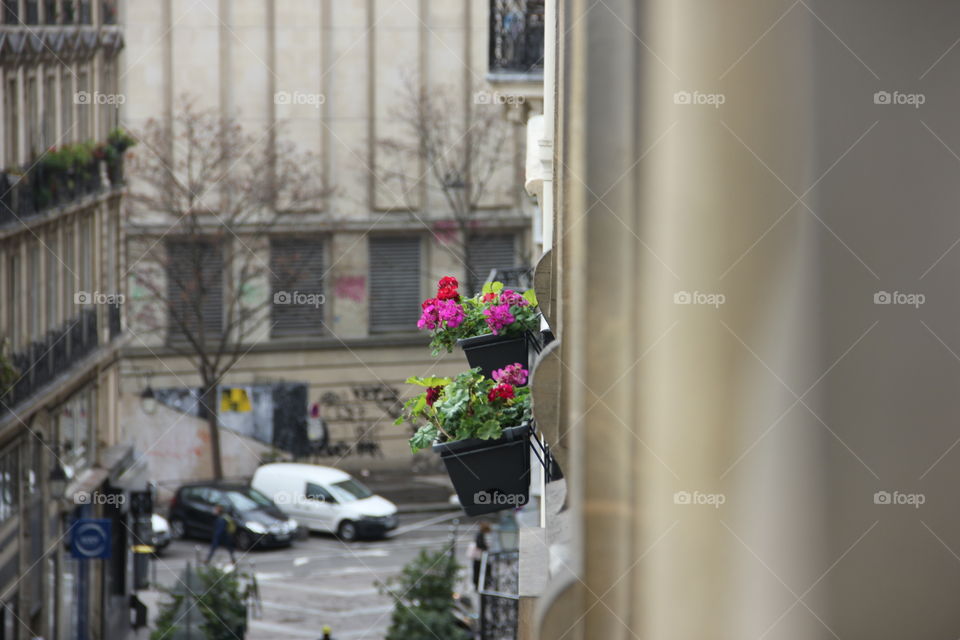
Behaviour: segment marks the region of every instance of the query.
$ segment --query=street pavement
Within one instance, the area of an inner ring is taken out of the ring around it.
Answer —
[[[448,549],[455,538],[457,558],[464,567],[461,589],[477,602],[470,585],[466,550],[475,533],[475,521],[459,511],[401,513],[399,526],[387,539],[346,543],[331,535],[315,534],[295,541],[290,548],[237,552],[241,570],[256,572],[261,598],[261,611],[250,619],[246,640],[321,639],[323,625],[330,625],[334,640],[362,639],[380,640],[385,637],[393,605],[389,598],[380,594],[375,583],[396,574],[422,549]],[[207,544],[199,540],[175,541],[154,561],[152,581],[167,587],[175,586],[187,562],[195,563],[206,556]],[[150,620],[156,614],[157,604],[166,597],[159,591],[145,591],[138,595],[150,607]],[[226,551],[218,551],[213,563],[222,564],[229,560]],[[142,630],[138,637],[149,637]]]

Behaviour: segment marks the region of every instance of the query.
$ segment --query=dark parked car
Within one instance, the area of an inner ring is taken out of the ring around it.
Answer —
[[[195,537],[209,540],[212,536],[216,516],[214,510],[217,505],[221,506],[236,521],[235,543],[238,549],[248,549],[258,545],[267,546],[286,546],[291,543],[297,528],[297,523],[285,515],[274,502],[255,489],[239,484],[209,482],[188,484],[179,488],[171,502],[168,518],[172,537],[178,538]]]

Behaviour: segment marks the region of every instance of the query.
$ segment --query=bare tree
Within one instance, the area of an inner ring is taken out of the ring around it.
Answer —
[[[166,332],[167,346],[190,361],[200,380],[200,405],[209,425],[213,474],[217,479],[223,476],[219,435],[217,388],[223,378],[249,348],[250,337],[270,320],[271,289],[285,288],[299,277],[295,267],[271,262],[264,249],[272,230],[285,212],[316,210],[329,191],[323,185],[318,158],[278,142],[272,133],[250,134],[237,121],[212,110],[199,110],[186,97],[176,115],[168,121],[150,120],[136,137],[140,146],[131,169],[132,230],[149,246],[131,270],[147,311],[134,318],[148,330]]]
[[[478,213],[484,200],[497,184],[498,172],[514,170],[515,163],[508,144],[512,125],[505,116],[503,96],[484,90],[473,91],[469,100],[464,100],[463,93],[444,86],[426,86],[413,81],[406,81],[392,117],[400,126],[399,135],[377,140],[386,159],[379,168],[379,174],[391,192],[402,194],[416,193],[419,188],[441,194],[452,216],[458,239],[446,245],[465,266],[470,278],[483,278],[488,274],[471,274],[470,240],[479,227]],[[510,175],[510,184],[517,184],[516,176]],[[513,98],[506,101],[517,106]]]

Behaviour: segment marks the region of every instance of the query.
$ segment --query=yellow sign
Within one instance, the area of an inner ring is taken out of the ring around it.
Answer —
[[[220,410],[223,412],[235,412],[246,413],[252,410],[250,399],[246,389],[244,388],[230,388],[224,389],[221,393],[221,403]]]
[[[134,553],[149,554],[154,552],[154,547],[150,545],[133,545],[132,549]]]

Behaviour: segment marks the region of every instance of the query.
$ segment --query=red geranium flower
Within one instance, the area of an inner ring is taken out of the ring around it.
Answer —
[[[423,301],[421,306],[422,310],[425,310],[428,306],[436,303],[437,299],[427,299]]]
[[[427,388],[426,393],[426,401],[427,405],[432,406],[437,399],[439,399],[441,392],[442,388],[438,386]]]
[[[484,294],[482,298],[482,302],[489,302],[495,300],[496,296],[497,295],[491,292],[487,292],[489,293]]]
[[[438,291],[437,298],[441,300],[455,299],[459,299],[460,295],[458,291],[459,284],[455,277],[449,276],[441,278],[438,284]]]
[[[512,385],[505,383],[500,383],[491,389],[488,393],[488,401],[492,402],[498,399],[508,400],[514,398],[514,388]]]

